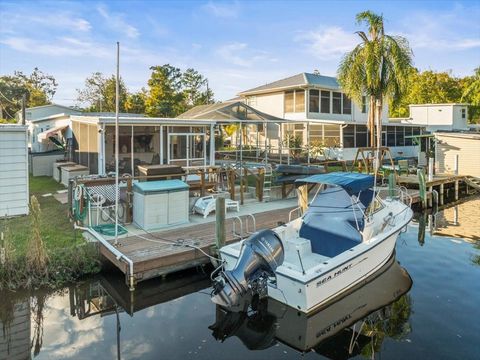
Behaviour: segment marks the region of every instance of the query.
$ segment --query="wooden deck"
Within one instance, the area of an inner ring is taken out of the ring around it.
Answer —
[[[431,181],[428,180],[428,175],[426,175],[426,187],[440,186],[444,184],[452,184],[458,181],[463,181],[466,176],[458,175],[452,175],[446,174],[444,175],[435,175]],[[398,184],[406,186],[408,188],[414,187],[418,188],[419,180],[417,175],[403,175],[398,177]]]
[[[141,281],[199,265],[210,261],[203,253],[196,249],[174,243],[183,241],[188,244],[192,244],[213,256],[212,247],[215,243],[215,221],[206,223],[148,234],[142,233],[144,239],[134,236],[119,239],[117,247],[124,255],[133,261],[133,269],[135,281]],[[257,229],[272,228],[278,226],[279,222],[287,222],[292,207],[254,214]],[[117,259],[106,247],[100,244],[100,253],[122,271],[124,274],[128,274],[128,268],[126,263]],[[230,243],[239,240],[234,238],[232,230],[233,219],[226,219],[226,242]]]

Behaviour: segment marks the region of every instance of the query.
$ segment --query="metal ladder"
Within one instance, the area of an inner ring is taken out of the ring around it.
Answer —
[[[267,200],[271,198],[271,196],[272,178],[273,172],[272,166],[270,164],[266,164],[265,167],[264,177],[263,190],[263,201],[269,201]]]
[[[233,238],[241,240],[255,233],[256,231],[256,220],[254,214],[245,214],[242,221],[242,217],[238,216],[232,218],[233,224],[232,222],[232,226]],[[239,231],[237,231],[237,224],[239,227]],[[244,227],[245,224],[245,229]]]

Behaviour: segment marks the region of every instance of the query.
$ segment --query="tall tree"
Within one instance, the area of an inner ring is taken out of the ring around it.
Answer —
[[[78,102],[87,103],[87,110],[94,112],[115,112],[116,84],[116,79],[114,75],[106,78],[101,72],[95,72],[85,80],[85,85],[84,89],[77,89],[78,94],[77,98]],[[119,83],[120,84],[119,91],[120,98],[119,99],[119,107],[121,112],[125,112],[125,105],[127,97],[127,92],[126,87],[121,77]]]
[[[128,113],[143,114],[145,113],[145,102],[147,94],[146,90],[142,88],[142,90],[136,93],[128,93],[125,105],[125,109]]]
[[[459,102],[462,94],[462,88],[460,80],[454,77],[448,72],[439,72],[429,71],[420,72],[416,69],[412,69],[409,74],[408,79],[408,88],[405,92],[400,100],[395,104],[391,103],[390,110],[391,117],[409,117],[409,104],[447,103]]]
[[[56,91],[58,85],[54,77],[41,71],[36,67],[29,76],[20,71],[15,71],[13,75],[0,76],[0,117],[10,118],[14,118],[15,114],[21,107],[21,101],[24,94],[26,95],[26,106],[31,107],[49,104]]]
[[[470,104],[469,113],[469,118],[471,122],[480,123],[480,66],[475,69],[475,74],[471,77],[467,77],[463,79],[463,88],[462,95],[460,101],[462,102],[466,102]]]
[[[382,16],[369,11],[358,13],[356,17],[357,24],[366,24],[368,28],[368,35],[362,31],[357,32],[362,41],[353,50],[345,55],[338,68],[338,79],[344,92],[360,106],[362,98],[365,94],[369,99],[368,126],[370,130],[372,146],[374,143],[373,139],[375,123],[377,128],[377,140],[375,146],[381,147],[381,116],[385,99],[389,100],[394,104],[400,99],[406,88],[409,73],[412,67],[412,52],[407,41],[404,37],[388,35],[384,33],[384,20]]]
[[[162,66],[155,66],[149,67],[152,71],[150,79],[148,81],[149,90],[145,102],[145,111],[147,115],[161,117],[174,117],[185,111],[184,96],[185,96],[182,90],[182,74],[180,69],[170,65],[169,63]]]
[[[192,68],[188,68],[182,75],[183,90],[185,98],[186,105],[188,108],[193,107],[199,105],[208,104],[212,102],[214,96],[212,90],[208,86],[208,80],[202,75],[197,71]]]

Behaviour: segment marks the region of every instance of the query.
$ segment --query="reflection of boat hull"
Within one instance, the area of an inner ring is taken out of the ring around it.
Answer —
[[[279,326],[276,335],[281,341],[299,350],[305,350],[310,348],[348,327],[375,311],[393,302],[411,289],[412,281],[405,269],[401,268],[393,255],[382,268],[363,283],[359,283],[339,299],[337,298],[321,307],[312,315],[301,313],[275,300],[269,300],[268,309],[275,314],[282,314],[281,317],[277,317]]]
[[[347,331],[346,335],[335,337],[335,347],[342,346],[339,342],[343,338],[350,340],[352,336],[346,336],[356,333],[348,328],[365,317],[397,300],[411,288],[412,280],[406,271],[391,257],[379,271],[361,283],[352,288],[341,297],[331,301],[320,308],[313,314],[306,314],[273,299],[269,298],[263,315],[245,315],[240,323],[235,324],[227,323],[232,320],[227,311],[218,306],[216,323],[211,328],[214,332],[215,338],[223,340],[230,336],[238,336],[248,348],[255,348],[254,344],[249,343],[249,339],[255,339],[255,344],[273,344],[272,338],[300,351],[307,351],[315,347],[317,352],[330,351],[327,347],[331,347],[329,343],[336,335],[343,331]],[[257,326],[255,322],[274,317],[277,321],[269,321],[272,325],[272,330]],[[260,341],[261,335],[265,336],[265,341]],[[230,334],[224,331],[230,329]],[[257,331],[255,335],[250,333]],[[237,316],[237,320],[241,318]]]

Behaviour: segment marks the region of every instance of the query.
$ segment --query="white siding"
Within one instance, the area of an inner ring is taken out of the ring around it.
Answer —
[[[480,150],[480,135],[456,133],[449,134],[443,133],[437,133],[435,136],[437,140],[436,149],[436,162],[435,164],[437,173],[454,173],[455,169],[455,159],[458,154],[458,173],[461,175],[468,175],[478,177],[480,177],[480,162],[479,158]]]
[[[27,140],[27,128],[24,126],[10,125],[0,125],[0,216],[11,216],[28,214],[29,193],[28,186],[28,163]]]
[[[280,118],[284,118],[284,97],[283,92],[270,93],[272,94],[251,96],[247,98],[247,103],[254,108],[260,111]]]
[[[410,105],[410,113],[411,123],[418,125],[426,125],[428,131],[451,130],[465,130],[468,128],[467,123],[467,113],[464,119],[461,115],[463,109],[467,110],[467,105],[451,104],[427,104],[425,105]]]

